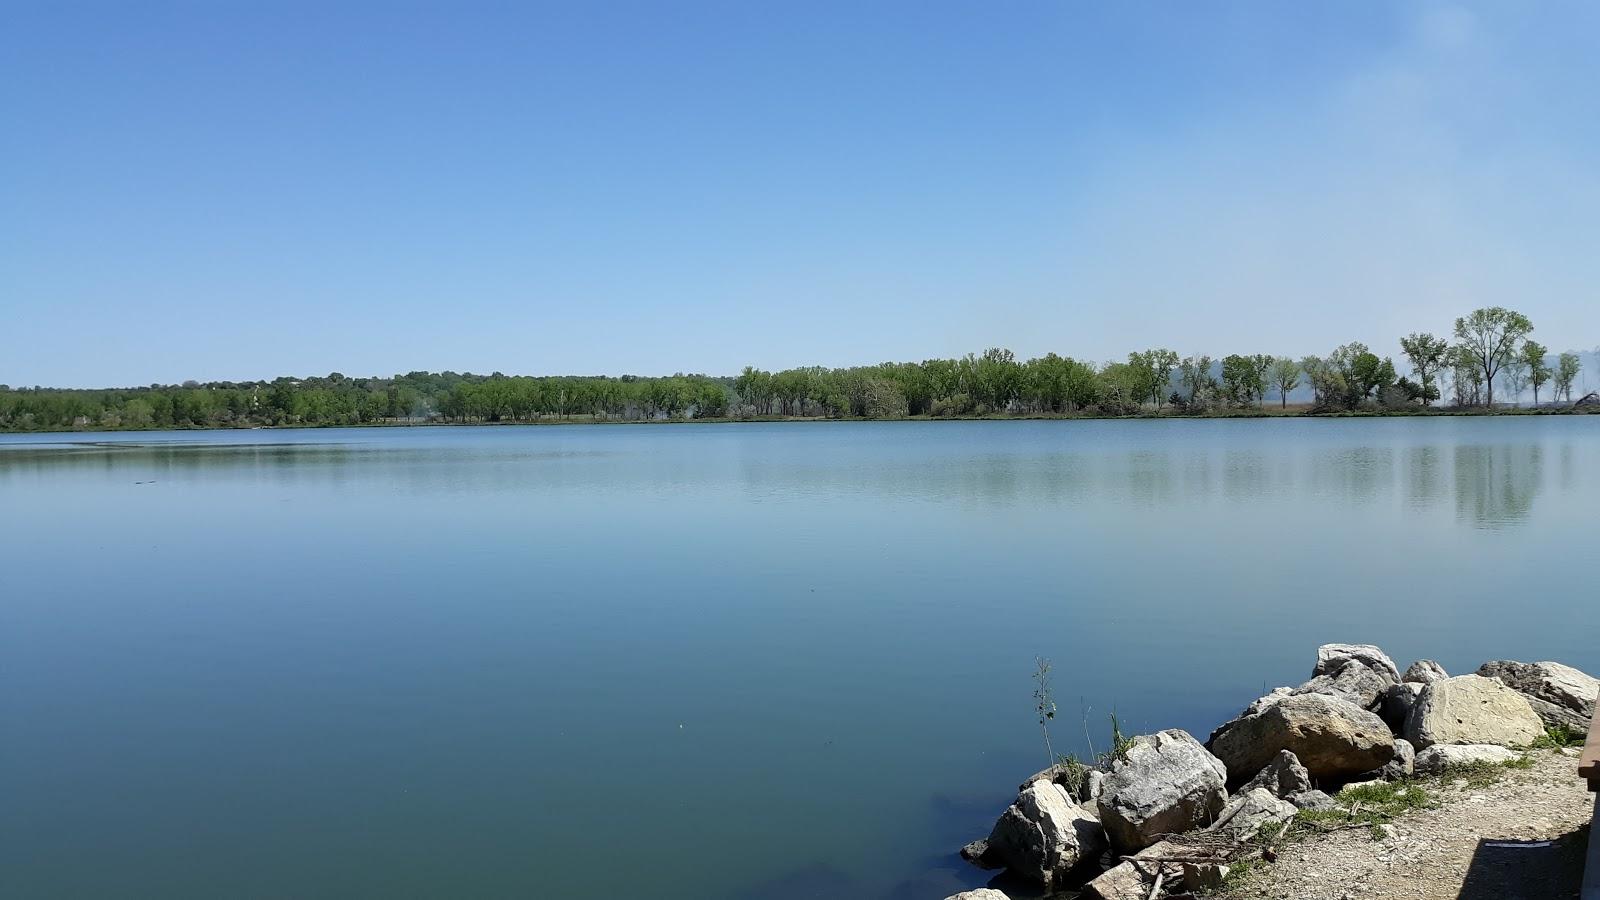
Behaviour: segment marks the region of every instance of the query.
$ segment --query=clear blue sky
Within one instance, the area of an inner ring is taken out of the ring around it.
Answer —
[[[1186,352],[1320,353],[1354,339],[1391,354],[1401,333],[1443,329],[1473,305],[1506,304],[1529,313],[1552,350],[1600,344],[1600,53],[1600,4],[970,2],[158,3],[5,2],[0,15],[0,383],[84,386],[321,373],[386,374],[418,368],[529,373],[735,373],[742,365],[851,364],[952,355],[993,345],[1102,360],[1155,344]]]

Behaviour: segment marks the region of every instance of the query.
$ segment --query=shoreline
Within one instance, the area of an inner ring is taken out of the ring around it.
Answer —
[[[1499,864],[1497,854],[1511,840],[1532,836],[1533,849],[1548,848],[1556,838],[1582,846],[1587,797],[1574,750],[1590,731],[1600,680],[1562,663],[1489,660],[1471,674],[1452,676],[1437,662],[1421,658],[1402,671],[1379,647],[1369,644],[1325,644],[1318,648],[1310,679],[1297,687],[1278,687],[1255,700],[1202,741],[1180,729],[1124,736],[1113,715],[1111,749],[1088,761],[1068,755],[1019,784],[1016,800],[1000,814],[988,836],[975,839],[959,852],[976,870],[999,871],[984,884],[945,899],[972,900],[1073,896],[1090,900],[1152,900],[1221,893],[1234,898],[1276,882],[1308,880],[1328,889],[1327,900],[1350,900],[1346,889],[1392,869],[1401,845],[1410,844],[1406,862],[1429,865],[1430,847],[1474,830],[1476,838],[1451,845],[1458,859],[1427,900],[1455,899],[1473,869]],[[1489,807],[1488,793],[1512,774],[1538,770],[1541,790],[1503,795],[1499,808]],[[1036,695],[1047,748],[1049,719],[1055,718],[1046,661],[1040,662]]]
[[[630,419],[546,419],[503,421],[385,421],[346,423],[303,423],[222,425],[205,426],[189,425],[140,428],[115,426],[83,426],[70,429],[49,428],[39,429],[0,428],[0,434],[85,434],[283,430],[315,430],[349,428],[496,427],[553,427],[560,426],[801,424],[951,422],[1106,421],[1306,420],[1417,418],[1479,418],[1600,415],[1600,407],[1578,405],[1565,407],[1487,409],[1463,408],[1315,412],[1305,409],[1208,412],[1197,415],[1157,412],[1132,415],[1062,414],[1041,413],[937,416],[925,415],[888,418],[852,417],[784,416]]]

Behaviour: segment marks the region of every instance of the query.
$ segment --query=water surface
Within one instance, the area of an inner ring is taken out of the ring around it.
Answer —
[[[1055,663],[1058,750],[1087,751],[1082,720],[1101,749],[1111,708],[1133,731],[1183,726],[1200,736],[1267,687],[1304,680],[1318,642],[1377,641],[1403,665],[1422,655],[1467,672],[1489,657],[1556,659],[1600,671],[1589,615],[1600,481],[1600,417],[1349,420],[857,423],[400,429],[0,436],[0,894],[10,897],[380,897],[937,898],[985,880],[952,852],[987,829],[1019,779],[1045,763],[1028,680],[1036,654]]]

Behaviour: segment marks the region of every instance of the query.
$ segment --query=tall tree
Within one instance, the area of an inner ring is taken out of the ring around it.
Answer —
[[[1215,383],[1211,375],[1212,361],[1210,355],[1195,355],[1183,359],[1179,367],[1181,384],[1188,390],[1188,402],[1193,405],[1204,391]]]
[[[1482,372],[1485,389],[1485,405],[1492,408],[1494,404],[1494,380],[1501,368],[1516,357],[1517,347],[1533,329],[1532,321],[1521,313],[1501,307],[1488,307],[1476,310],[1468,316],[1456,320],[1454,329],[1458,344],[1476,367]]]
[[[1539,389],[1551,378],[1552,370],[1545,360],[1548,350],[1545,346],[1529,339],[1524,342],[1520,350],[1521,359],[1527,370],[1528,380],[1533,389],[1535,409],[1539,404]]]
[[[1558,397],[1563,395],[1569,403],[1572,399],[1572,388],[1575,380],[1581,369],[1581,363],[1579,355],[1571,351],[1563,353],[1559,356],[1555,374],[1555,393]]]
[[[1301,376],[1301,367],[1291,358],[1283,357],[1273,359],[1271,371],[1271,383],[1280,393],[1280,407],[1286,409],[1287,401],[1287,394],[1292,391],[1299,385]]]
[[[1446,361],[1450,346],[1446,340],[1427,333],[1413,333],[1400,341],[1403,352],[1410,362],[1422,389],[1421,397],[1425,406],[1429,404],[1431,392],[1432,398],[1438,398],[1439,392],[1433,383],[1437,373]]]

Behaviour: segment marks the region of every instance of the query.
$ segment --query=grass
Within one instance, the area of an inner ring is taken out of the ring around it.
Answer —
[[[1437,808],[1441,802],[1433,791],[1438,785],[1463,778],[1469,787],[1480,788],[1496,782],[1510,771],[1532,769],[1537,762],[1532,755],[1524,754],[1514,759],[1496,763],[1484,761],[1452,765],[1437,776],[1375,782],[1346,789],[1333,796],[1336,807],[1324,810],[1301,810],[1287,823],[1267,823],[1251,841],[1261,852],[1262,856],[1246,856],[1229,863],[1230,869],[1219,891],[1226,893],[1239,889],[1253,875],[1268,867],[1278,848],[1326,832],[1367,827],[1375,841],[1385,838],[1386,834],[1380,827],[1417,810]],[[1533,748],[1556,748],[1570,746],[1584,738],[1553,727]]]
[[[1555,750],[1567,747],[1580,746],[1586,741],[1586,734],[1581,731],[1572,729],[1560,724],[1547,726],[1544,734],[1528,745],[1529,750]]]
[[[1509,770],[1523,770],[1530,769],[1536,764],[1532,756],[1522,755],[1516,758],[1502,762],[1479,761],[1455,764],[1447,767],[1440,776],[1443,780],[1464,779],[1469,787],[1483,787],[1496,782]]]

